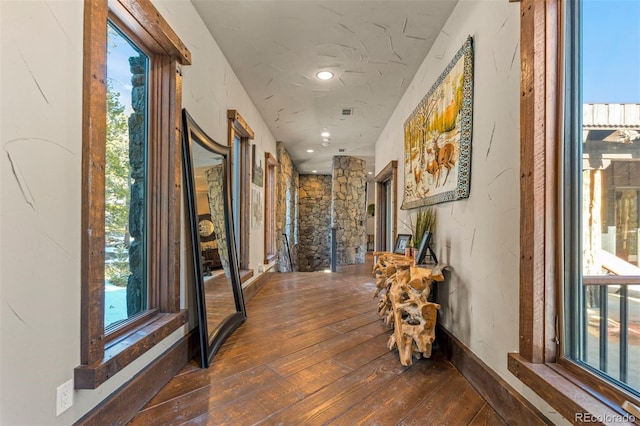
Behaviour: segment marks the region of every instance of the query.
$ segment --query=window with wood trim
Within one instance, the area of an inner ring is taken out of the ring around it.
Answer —
[[[606,186],[612,195],[604,198],[600,167],[619,160],[606,159],[613,142],[623,150],[632,149],[628,142],[599,141],[602,150],[597,154],[589,148],[589,131],[584,128],[590,107],[583,104],[582,92],[583,58],[580,47],[587,39],[579,8],[598,2],[558,0],[539,1],[523,0],[521,5],[521,186],[520,344],[519,354],[509,354],[509,370],[537,393],[569,421],[579,423],[588,418],[607,418],[610,423],[632,419],[624,407],[638,406],[638,391],[621,380],[623,357],[619,351],[615,370],[608,371],[606,359],[609,355],[603,348],[609,345],[611,318],[606,309],[617,305],[622,313],[629,301],[623,289],[634,277],[616,277],[609,274],[592,275],[592,271],[606,269],[602,261],[620,264],[616,256],[607,256],[602,234],[606,229],[600,219],[606,209],[596,201],[617,203],[616,185]],[[602,6],[610,13],[614,2],[602,2]],[[602,54],[611,47],[599,49],[599,61],[607,61]],[[608,75],[600,72],[597,78],[603,85]],[[617,335],[614,339],[618,349],[625,345]],[[623,318],[619,317],[617,332],[622,333]],[[617,286],[615,293],[606,290],[611,283]],[[600,28],[604,11],[597,19]],[[604,39],[593,33],[599,44]],[[627,256],[624,262],[634,260]]]
[[[147,154],[149,131],[148,125],[149,97],[149,56],[113,22],[108,21],[107,54],[107,120],[105,166],[105,330],[107,337],[139,315],[144,315],[148,310],[150,296],[147,278],[147,197],[148,167]]]
[[[265,210],[264,217],[265,221],[264,230],[264,265],[272,262],[277,256],[276,229],[276,191],[277,161],[271,153],[265,153]]]
[[[180,311],[179,265],[180,227],[180,136],[179,131],[181,84],[178,66],[190,64],[190,53],[148,0],[120,0],[116,1],[90,0],[85,2],[84,27],[83,103],[82,266],[81,315],[81,365],[75,369],[75,388],[95,388],[186,322],[186,313]]]
[[[227,114],[228,120],[228,144],[232,149],[232,195],[232,202],[238,259],[241,270],[249,270],[250,217],[250,186],[252,179],[250,140],[254,138],[254,133],[247,123],[236,110],[228,110]]]
[[[563,355],[577,364],[620,388],[640,396],[640,321],[640,259],[638,255],[640,230],[640,59],[638,27],[640,20],[640,4],[636,2],[612,1],[572,1],[565,5],[567,28],[571,31],[564,46],[566,53],[563,154],[564,172],[563,176],[564,236],[564,328]]]

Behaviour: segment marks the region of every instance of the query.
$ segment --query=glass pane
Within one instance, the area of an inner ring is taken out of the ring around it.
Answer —
[[[241,140],[238,136],[234,136],[233,147],[233,154],[234,162],[233,166],[232,193],[232,205],[233,217],[234,231],[236,238],[235,242],[236,244],[236,253],[240,253],[240,247],[239,247],[241,235],[239,227],[240,226],[241,208],[241,179],[242,159]]]
[[[594,368],[599,368],[600,335],[600,313],[599,309],[600,305],[599,301],[600,299],[599,290],[599,286],[586,286],[585,308],[586,322],[586,334],[584,342],[585,347],[585,351],[582,359]]]
[[[581,5],[582,71],[581,102],[581,150],[582,166],[580,188],[583,197],[579,206],[581,221],[582,286],[583,296],[575,299],[580,307],[576,312],[579,327],[584,333],[577,341],[581,343],[581,350],[574,350],[577,360],[590,366],[605,376],[639,390],[640,360],[640,254],[638,236],[640,232],[640,77],[640,33],[637,26],[640,21],[640,2],[620,0],[582,0]]]
[[[640,286],[630,287],[628,291],[629,299],[629,304],[628,315],[630,319],[629,330],[629,343],[626,356],[630,363],[627,376],[627,384],[637,390],[640,390],[640,369],[637,364],[640,359]]]
[[[147,161],[146,157],[147,135],[148,74],[149,58],[109,22],[108,28],[107,81],[107,131],[105,177],[105,329],[109,329],[146,310],[148,305],[146,253],[146,195]]]
[[[200,249],[203,273],[204,297],[206,307],[207,327],[210,339],[214,332],[227,317],[236,312],[236,308],[230,269],[230,255],[228,249],[228,236],[226,232],[225,222],[227,214],[225,210],[225,190],[226,167],[225,158],[220,154],[213,152],[194,141],[191,147],[192,151],[193,177],[195,188],[195,203],[199,221]]]

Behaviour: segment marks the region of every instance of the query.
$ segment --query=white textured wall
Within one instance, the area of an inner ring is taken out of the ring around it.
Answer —
[[[74,392],[74,406],[59,417],[55,416],[56,387],[73,378],[73,369],[80,364],[80,228],[81,196],[83,5],[82,0],[18,1],[0,0],[0,77],[1,81],[0,144],[2,151],[0,171],[0,421],[2,425],[26,424],[59,425],[73,423],[143,368],[185,333],[180,329],[97,389]],[[183,103],[202,127],[220,142],[226,143],[227,132],[226,109],[238,109],[256,133],[256,143],[265,151],[275,152],[275,141],[189,1],[176,0],[154,2],[164,17],[191,51],[194,65],[184,68],[184,90]],[[262,261],[262,230],[252,229],[251,267],[257,267]]]
[[[507,370],[507,352],[518,351],[519,315],[519,101],[520,66],[519,37],[519,4],[498,0],[460,0],[379,138],[376,147],[376,175],[390,160],[397,159],[399,164],[398,203],[402,202],[404,187],[403,124],[470,34],[474,40],[474,83],[471,188],[469,198],[437,205],[437,224],[435,234],[435,251],[440,261],[451,266],[448,280],[437,288],[443,325],[513,387],[527,396],[548,416],[558,423],[564,421]],[[398,232],[409,231],[403,224],[409,222],[407,215],[413,211],[399,210]]]
[[[183,67],[183,106],[210,137],[222,144],[227,145],[227,110],[232,109],[237,110],[255,133],[255,139],[249,142],[258,146],[262,153],[269,152],[276,156],[276,141],[244,89],[195,9],[189,0],[154,0],[154,4],[191,52],[193,65]],[[264,228],[260,227],[250,229],[250,241],[249,267],[254,269],[254,278],[258,273],[258,268],[264,261]]]

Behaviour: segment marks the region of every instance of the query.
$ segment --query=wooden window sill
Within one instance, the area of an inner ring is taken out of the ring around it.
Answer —
[[[573,424],[633,424],[633,417],[619,408],[613,403],[607,400],[588,386],[576,375],[558,364],[536,364],[528,362],[517,353],[509,353],[508,358],[508,368],[510,372],[548,403],[563,417]]]
[[[165,338],[182,326],[188,321],[186,309],[176,313],[160,313],[155,315],[147,322],[105,348],[103,360],[89,365],[82,365],[75,368],[74,373],[75,389],[95,389]]]

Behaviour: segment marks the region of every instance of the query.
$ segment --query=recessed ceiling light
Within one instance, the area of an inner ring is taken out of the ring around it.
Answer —
[[[315,151],[312,149],[307,149],[307,153],[312,153]]]
[[[367,173],[370,175],[372,175],[374,173],[370,171],[370,172]]]
[[[324,70],[326,71],[319,71],[316,75],[318,79],[323,80],[329,80],[334,77],[334,74],[332,72],[328,71]]]
[[[322,146],[327,147],[331,144],[327,141],[324,141],[322,144]]]
[[[328,138],[330,137],[330,133],[327,131],[323,131],[321,134],[322,137],[324,138]]]
[[[312,173],[317,173],[317,170],[312,170]]]

